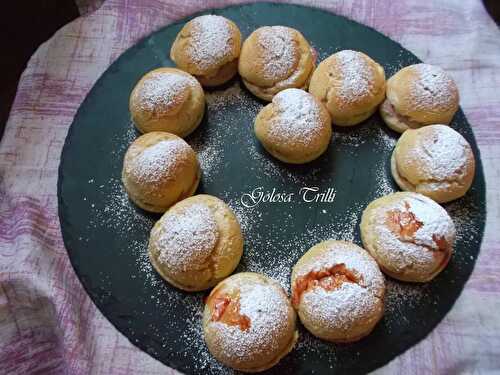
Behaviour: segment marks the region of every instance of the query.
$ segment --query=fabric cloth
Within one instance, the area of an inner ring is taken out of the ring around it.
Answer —
[[[98,374],[170,374],[175,372],[136,348],[102,316],[83,289],[72,268],[62,241],[57,212],[56,184],[60,153],[75,112],[95,81],[118,56],[142,37],[156,29],[199,10],[230,5],[238,1],[108,0],[96,10],[63,27],[33,55],[19,83],[18,91],[0,148],[0,373],[17,374],[39,373]],[[485,373],[500,370],[500,241],[497,236],[500,220],[500,86],[500,31],[478,0],[458,0],[443,2],[425,2],[418,0],[383,1],[323,1],[301,1],[301,3],[323,8],[370,26],[399,42],[426,62],[442,66],[452,74],[460,89],[462,106],[474,130],[481,152],[487,183],[487,224],[481,252],[473,274],[453,309],[427,338],[377,372],[382,373]],[[101,1],[81,0],[87,10]]]

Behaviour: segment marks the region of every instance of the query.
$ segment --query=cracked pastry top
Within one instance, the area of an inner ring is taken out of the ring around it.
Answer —
[[[236,75],[238,68],[238,59],[241,48],[241,32],[235,23],[225,17],[214,15],[204,15],[195,18],[184,25],[171,47],[170,57],[179,68],[195,76],[203,86],[210,87],[220,85],[228,81]]]
[[[384,308],[385,280],[377,264],[367,251],[352,243],[344,241],[328,240],[315,245],[302,256],[293,268],[291,279],[292,303],[297,311],[301,321],[312,334],[322,339],[333,342],[351,342],[359,340],[369,334],[383,315]]]
[[[170,208],[154,226],[151,231],[148,249],[150,260],[157,272],[168,282],[178,288],[188,291],[198,291],[210,288],[233,272],[242,256],[243,246],[243,240],[240,225],[234,214],[228,206],[218,198],[208,195],[196,195],[180,202]]]
[[[330,142],[332,134],[330,117],[325,107],[310,94],[300,89],[287,89],[274,96],[271,103],[264,107],[255,118],[254,130],[257,138],[268,152],[275,157],[284,162],[299,164],[306,163],[315,159],[325,152]]]
[[[392,76],[387,82],[386,99],[380,107],[380,113],[386,124],[392,129],[400,133],[412,128],[414,129],[433,124],[449,124],[458,109],[459,103],[459,94],[457,86],[451,77],[440,67],[422,63],[405,67]]]
[[[291,351],[297,342],[298,334],[296,327],[296,315],[285,292],[279,284],[266,276],[255,273],[245,272],[233,275],[219,283],[212,291],[206,301],[203,317],[203,325],[204,339],[211,354],[224,365],[243,372],[259,372],[270,368],[275,365],[287,354]]]
[[[203,117],[205,106],[205,98],[203,90],[198,81],[190,74],[176,68],[159,68],[145,74],[134,87],[129,100],[129,107],[132,119],[137,129],[142,133],[154,131],[165,131],[183,137],[189,135],[200,123]]]
[[[194,150],[181,138],[173,134],[165,132],[149,132],[137,138],[127,149],[124,159],[122,173],[122,182],[131,200],[138,206],[147,211],[161,213],[165,212],[171,205],[193,194],[199,184],[200,176],[200,167]]]
[[[281,26],[265,26],[253,31],[243,44],[239,61],[239,73],[246,87],[256,96],[270,102],[275,94],[287,88],[296,88],[307,89],[310,77],[313,71],[315,63],[315,56],[308,42],[300,32],[292,28]]]
[[[473,181],[475,170],[475,160],[471,147],[464,137],[446,125],[430,125],[419,129],[409,129],[402,134],[397,143],[391,157],[391,171],[394,179],[402,190],[420,193],[440,203],[448,202],[461,197],[468,191]]]
[[[309,87],[309,92],[325,105],[330,113],[333,124],[341,126],[350,126],[358,124],[372,115],[385,97],[385,73],[383,67],[362,52],[350,50],[342,50],[330,56],[321,62],[313,73]]]
[[[360,226],[363,245],[375,259],[384,273],[399,280],[411,282],[426,282],[431,280],[445,268],[451,257],[456,234],[454,223],[444,208],[426,196],[411,192],[397,192],[377,199],[370,203],[363,212]]]

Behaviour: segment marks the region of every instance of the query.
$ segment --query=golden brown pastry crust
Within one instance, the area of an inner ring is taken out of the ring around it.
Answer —
[[[310,77],[314,68],[315,57],[309,44],[300,32],[292,28],[281,26],[264,26],[254,31],[243,43],[238,69],[245,85],[255,96],[270,102],[275,94],[287,88],[296,88],[307,89]]]
[[[129,101],[129,107],[132,119],[137,129],[142,133],[157,131],[165,131],[181,137],[185,137],[195,130],[202,120],[205,108],[205,98],[203,90],[198,81],[191,75],[181,70],[173,68],[158,68],[143,76],[133,89]]]
[[[200,194],[183,200],[170,208],[155,225],[151,232],[148,249],[150,260],[156,270],[163,278],[176,287],[188,291],[198,291],[207,289],[215,285],[234,271],[238,264],[243,252],[243,238],[239,222],[230,208],[221,200],[213,196]]]
[[[122,174],[122,181],[130,199],[141,208],[148,211],[162,213],[175,203],[193,194],[197,188],[201,174],[198,161],[195,153],[189,145],[181,138],[173,134],[164,132],[151,132],[138,137],[129,147],[124,158]]]
[[[296,315],[282,287],[274,281],[263,275],[247,272],[236,274],[224,280],[213,289],[206,302],[203,318],[203,327],[205,340],[209,350],[214,357],[225,365],[237,370],[245,372],[259,372],[270,368],[276,364],[293,349],[298,338],[298,333],[296,329]]]
[[[380,107],[380,112],[386,124],[394,130],[401,133],[410,128],[416,128],[433,124],[449,124],[458,109],[459,101],[459,94],[458,89],[454,81],[444,70],[439,67],[427,64],[415,64],[402,69],[390,78],[387,82],[386,102]]]
[[[382,67],[368,56],[360,52],[349,50],[344,50],[334,54],[322,61],[312,75],[308,91],[324,104],[330,113],[333,124],[341,126],[350,126],[358,124],[372,115],[385,97],[385,73]]]
[[[230,80],[237,72],[237,63],[241,48],[241,33],[236,24],[230,20],[221,16],[213,15],[206,15],[197,17],[185,24],[177,36],[171,48],[170,57],[180,69],[187,71],[196,77],[202,85],[208,87],[220,85]]]
[[[260,111],[255,120],[254,129],[256,136],[268,152],[275,157],[284,162],[297,164],[306,163],[315,159],[325,152],[330,142],[332,134],[330,117],[325,107],[310,94],[302,90],[296,89],[286,89],[274,96],[271,103],[266,106]]]
[[[434,201],[420,194],[411,192],[398,192],[377,199],[370,203],[363,212],[360,226],[363,245],[376,260],[383,272],[394,278],[404,281],[413,282],[426,282],[431,280],[445,268],[452,254],[456,234],[453,222],[446,211]]]
[[[304,254],[293,268],[291,279],[292,295],[292,301],[304,326],[314,335],[322,339],[333,342],[351,342],[359,340],[369,334],[381,318],[384,310],[385,280],[374,259],[363,249],[352,243],[344,241],[328,240],[315,245]]]
[[[475,159],[471,148],[467,141],[458,133],[446,125],[430,125],[419,129],[409,129],[402,134],[397,143],[391,157],[391,171],[394,179],[402,190],[420,193],[440,203],[448,202],[464,196],[472,184],[475,172]]]

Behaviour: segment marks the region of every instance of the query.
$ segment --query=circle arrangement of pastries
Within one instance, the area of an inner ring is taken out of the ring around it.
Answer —
[[[325,152],[330,142],[332,134],[330,116],[322,104],[310,94],[300,89],[286,89],[274,96],[271,103],[266,106],[260,111],[255,120],[254,130],[257,138],[268,152],[279,160],[290,163],[306,163],[315,159]]]
[[[375,260],[363,249],[353,243],[342,241],[328,240],[315,245],[302,256],[293,268],[291,280],[292,296],[292,302],[297,311],[301,321],[312,334],[324,340],[335,342],[353,342],[369,334],[383,315],[384,308],[385,280]]]
[[[165,131],[183,137],[189,135],[201,122],[205,108],[205,96],[202,88],[198,81],[188,73],[174,68],[158,68],[144,75],[136,85],[131,94],[129,102],[129,106],[132,119],[138,130],[143,133],[155,131]]]
[[[275,94],[287,88],[296,88],[307,89],[315,64],[315,58],[308,42],[300,32],[292,28],[281,26],[264,26],[256,30],[244,41],[239,62],[239,72],[245,86],[256,96],[270,102]]]
[[[236,24],[230,20],[221,16],[213,15],[204,15],[195,18],[185,24],[172,45],[170,53],[171,58],[179,68],[195,76],[203,86],[211,87],[220,85],[228,81],[235,76],[238,70],[238,59],[241,47],[241,33]]]
[[[298,338],[298,333],[296,329],[296,314],[285,292],[279,284],[265,276],[255,273],[244,272],[236,274],[220,282],[212,291],[207,299],[203,316],[203,328],[205,341],[210,352],[214,357],[227,366],[240,371],[249,372],[256,372],[263,371],[273,366],[292,350]]]
[[[206,289],[213,286],[233,272],[238,264],[243,252],[243,239],[239,222],[229,207],[222,201],[214,196],[206,195],[196,195],[181,201],[170,208],[154,226],[151,232],[148,249],[151,262],[160,275],[170,283],[178,288],[189,291],[197,291]]]
[[[422,63],[405,67],[390,78],[387,83],[386,99],[380,108],[380,113],[386,124],[392,129],[401,133],[410,128],[414,129],[433,124],[449,124],[458,109],[459,101],[458,89],[452,78],[440,67]]]
[[[377,199],[370,203],[363,212],[360,226],[363,245],[375,259],[384,273],[396,279],[411,282],[423,282],[430,281],[445,268],[451,257],[456,234],[454,223],[444,208],[426,196],[411,192],[398,192]]]
[[[214,287],[206,300],[202,323],[205,342],[211,354],[224,365],[243,372],[258,372],[271,368],[293,349],[298,339],[296,312],[307,330],[320,339],[338,343],[354,342],[370,334],[384,314],[385,282],[384,273],[396,279],[411,282],[429,282],[446,267],[452,255],[456,235],[453,220],[439,204],[462,197],[470,189],[475,172],[475,161],[472,149],[464,137],[448,126],[458,107],[458,87],[441,68],[425,64],[412,65],[402,69],[386,82],[384,68],[361,51],[343,50],[328,57],[315,69],[315,53],[300,31],[284,26],[265,26],[253,31],[241,46],[241,33],[235,23],[221,16],[203,15],[186,23],[171,46],[170,56],[178,68],[158,68],[144,75],[130,94],[129,107],[134,124],[143,134],[129,146],[123,161],[122,182],[131,200],[145,210],[164,214],[151,230],[148,247],[149,258],[155,270],[170,284],[184,291],[201,291]],[[332,125],[351,126],[364,121],[378,110],[389,127],[402,134],[392,153],[391,172],[402,191],[373,200],[363,211],[360,226],[364,249],[350,242],[330,240],[316,244],[301,257],[293,268],[291,278],[291,301],[278,283],[263,275],[247,272],[233,274],[243,254],[243,234],[235,214],[222,200],[210,195],[193,195],[198,187],[201,172],[196,153],[183,139],[199,126],[205,111],[205,95],[202,87],[218,86],[232,79],[238,72],[248,90],[259,98],[270,102],[259,111],[254,122],[255,137],[272,156],[286,163],[301,164],[317,159],[327,150],[332,138]]]
[[[140,207],[146,211],[162,213],[175,203],[192,195],[198,186],[200,178],[200,169],[196,155],[192,148],[181,138],[173,134],[162,132],[151,132],[138,137],[129,147],[124,158],[122,174],[122,182],[131,200]]]
[[[471,186],[475,170],[475,160],[471,147],[462,135],[446,125],[432,125],[417,129],[409,129],[402,134],[396,145],[391,158],[391,172],[396,182],[402,190],[420,193],[440,203],[448,202],[463,196]]]
[[[333,123],[340,126],[350,126],[360,123],[369,117],[377,110],[378,106],[385,98],[385,73],[383,67],[377,63],[364,53],[350,50],[343,50],[334,54],[322,61],[312,75],[309,87],[309,92],[325,105],[330,113]]]

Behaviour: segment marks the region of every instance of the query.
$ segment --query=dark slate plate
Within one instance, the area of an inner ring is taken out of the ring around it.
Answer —
[[[61,158],[58,188],[60,221],[65,245],[74,268],[87,292],[101,311],[132,343],[166,364],[187,373],[219,373],[228,371],[209,356],[203,343],[199,324],[203,293],[187,294],[169,287],[151,268],[147,260],[146,249],[150,227],[158,217],[135,208],[128,200],[120,184],[122,161],[126,148],[137,135],[130,124],[128,105],[129,93],[140,77],[153,68],[173,65],[167,56],[169,47],[186,19],[153,33],[123,54],[99,79],[81,106],[69,131]],[[258,271],[275,278],[287,287],[291,266],[314,243],[328,238],[347,239],[360,244],[358,223],[363,208],[375,198],[396,190],[389,173],[388,160],[398,135],[387,129],[377,114],[360,126],[348,129],[334,128],[335,135],[327,153],[316,161],[304,166],[289,166],[274,160],[257,144],[252,130],[253,118],[263,104],[248,93],[237,79],[219,90],[207,93],[208,111],[200,128],[187,140],[198,152],[205,173],[198,191],[219,196],[231,205],[239,217],[245,234],[245,253],[238,270]],[[463,112],[459,111],[452,124],[472,145],[477,161],[477,169],[473,187],[466,197],[446,206],[458,227],[458,238],[455,255],[446,270],[431,283],[419,286],[389,280],[385,316],[370,336],[357,343],[346,345],[332,345],[313,338],[302,327],[299,345],[270,373],[363,373],[382,366],[426,336],[448,312],[459,295],[472,270],[479,251],[485,218],[485,183],[479,154],[473,134]],[[228,17],[237,23],[245,36],[261,25],[286,25],[299,29],[317,50],[321,60],[337,50],[352,49],[363,51],[383,65],[388,77],[403,66],[418,62],[417,58],[398,44],[370,28],[321,10],[299,6],[259,3],[209,11]],[[292,202],[261,202],[253,208],[244,207],[240,199],[254,190],[258,191],[292,194]],[[316,187],[325,194],[324,201],[305,202],[299,194],[301,187]]]

